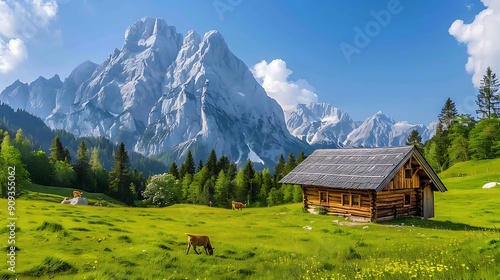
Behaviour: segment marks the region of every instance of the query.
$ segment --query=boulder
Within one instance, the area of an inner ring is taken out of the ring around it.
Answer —
[[[482,188],[491,188],[496,186],[500,186],[500,183],[498,182],[488,182],[490,183],[486,183],[485,186],[484,184]]]
[[[88,205],[88,200],[87,198],[77,197],[72,199],[66,198],[65,197],[61,203],[62,204],[69,204],[74,205],[79,204],[84,205]]]
[[[77,198],[73,198],[70,204],[75,205],[77,204],[88,205],[88,200],[87,198],[79,197],[75,197]]]

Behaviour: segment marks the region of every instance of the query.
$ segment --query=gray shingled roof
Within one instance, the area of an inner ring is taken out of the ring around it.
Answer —
[[[315,151],[300,164],[282,179],[281,178],[280,183],[318,186],[342,189],[360,189],[381,191],[407,161],[414,155],[415,159],[422,165],[424,170],[431,179],[435,187],[439,190],[445,192],[446,188],[418,150],[413,146],[404,146],[400,147],[366,148],[338,149],[319,149]]]

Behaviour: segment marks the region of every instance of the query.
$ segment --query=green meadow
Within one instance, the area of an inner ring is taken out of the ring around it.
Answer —
[[[436,217],[430,220],[412,219],[399,219],[381,223],[353,223],[340,217],[304,213],[299,203],[265,208],[246,208],[241,211],[185,204],[162,208],[130,208],[104,195],[84,193],[92,205],[86,206],[61,205],[61,200],[73,190],[32,185],[23,197],[16,201],[17,228],[16,235],[16,279],[257,279],[484,279],[500,279],[500,188],[482,189],[483,184],[490,181],[500,181],[500,159],[461,163],[440,174],[449,191],[435,195]],[[186,233],[198,233],[210,236],[214,250],[214,256],[196,255],[192,249],[187,256]],[[1,229],[2,242],[7,253],[8,221],[4,219],[5,226]],[[0,279],[15,279],[3,260]],[[1,200],[0,211],[2,217],[7,217],[7,200]],[[106,206],[92,206],[96,202],[101,202]]]

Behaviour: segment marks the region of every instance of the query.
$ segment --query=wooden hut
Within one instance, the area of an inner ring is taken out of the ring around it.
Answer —
[[[400,217],[422,217],[426,219],[434,216],[434,191],[446,192],[447,189],[425,159],[420,151],[414,146],[404,146],[400,147],[366,148],[338,149],[317,149],[279,182],[287,184],[296,184],[302,186],[304,207],[308,209],[322,206],[327,208],[329,214],[343,215],[363,218],[373,221],[385,220]]]

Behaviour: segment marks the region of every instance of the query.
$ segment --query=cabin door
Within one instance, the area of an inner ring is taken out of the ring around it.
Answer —
[[[427,185],[423,190],[423,218],[426,219],[434,217],[434,193],[430,185]]]

